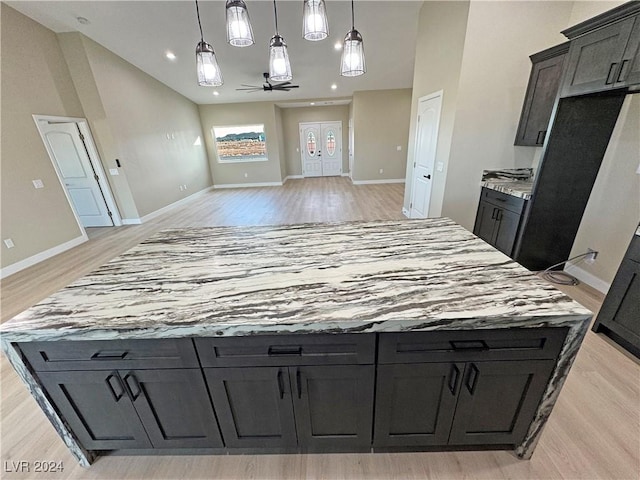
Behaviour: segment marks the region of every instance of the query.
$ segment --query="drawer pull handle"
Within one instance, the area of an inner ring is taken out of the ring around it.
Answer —
[[[115,401],[117,402],[121,399],[124,394],[124,389],[120,380],[116,374],[110,374],[106,379],[106,383],[110,392],[113,396]],[[115,383],[120,393],[116,393],[116,389],[114,386],[113,380],[115,380]]]
[[[455,341],[453,340],[449,342],[453,350],[460,351],[486,351],[490,349],[484,340],[463,340]]]
[[[605,85],[609,85],[612,84],[615,77],[616,76],[611,74],[614,73],[614,67],[618,64],[616,63],[612,63],[610,66],[606,80]]]
[[[452,364],[449,376],[449,389],[452,395],[456,396],[456,393],[459,377],[460,372],[457,366],[458,365]]]
[[[299,347],[278,347],[270,346],[267,352],[269,356],[302,356],[302,347],[298,346]]]
[[[298,397],[300,400],[302,397],[302,385],[300,369],[298,367],[296,370],[296,381],[297,385]]]
[[[491,214],[491,219],[495,219],[496,217],[496,213],[498,210],[497,208],[493,208],[492,215]]]
[[[475,390],[479,374],[478,368],[472,363],[470,366],[470,370],[467,378],[466,385],[470,395],[473,395]]]
[[[618,83],[624,81],[624,74],[623,74],[625,67],[629,62],[629,61],[630,60],[626,59],[622,61],[619,72],[616,78],[616,83]]]
[[[117,353],[111,352],[97,352],[91,356],[91,360],[124,360],[124,359],[128,353],[127,351],[121,353],[115,352]]]
[[[129,390],[130,395],[133,401],[135,401],[139,397],[142,392],[141,388],[137,379],[133,374],[129,374],[124,377],[124,380]],[[134,388],[137,391],[134,395]],[[133,379],[133,382],[129,381]]]
[[[282,370],[279,369],[278,372],[277,376],[277,380],[279,391],[280,400],[284,398],[284,386],[282,376]]]

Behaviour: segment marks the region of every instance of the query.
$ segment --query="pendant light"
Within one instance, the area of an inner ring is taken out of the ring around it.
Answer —
[[[324,0],[304,0],[303,17],[303,38],[312,41],[319,41],[327,38],[329,31],[325,4]]]
[[[198,82],[199,86],[221,86],[223,83],[222,73],[217,63],[214,51],[211,45],[204,41],[199,12],[198,1],[195,0],[198,22],[201,35],[201,39],[196,48],[196,62]]]
[[[288,81],[292,79],[291,67],[286,44],[283,37],[279,35],[278,30],[277,15],[276,0],[274,0],[275,34],[270,41],[269,49],[270,53],[269,68],[269,78],[274,81]]]
[[[352,24],[352,28],[346,35],[344,40],[341,64],[341,75],[349,77],[358,76],[364,74],[366,70],[363,42],[361,34],[354,28],[354,0],[351,1]]]
[[[243,0],[227,0],[226,5],[226,20],[227,40],[232,46],[241,47],[250,46],[254,44],[254,38],[247,7]]]

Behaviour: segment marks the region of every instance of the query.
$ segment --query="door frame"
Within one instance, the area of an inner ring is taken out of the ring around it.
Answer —
[[[303,144],[300,142],[301,138],[301,131],[304,126],[309,125],[316,125],[320,126],[320,134],[322,126],[320,125],[330,123],[335,123],[340,125],[340,142],[341,146],[340,151],[340,159],[341,171],[343,167],[344,158],[343,155],[343,143],[342,120],[325,120],[327,121],[303,122],[299,122],[299,126],[298,130],[299,134],[300,152],[300,158],[302,171],[304,172],[304,153],[302,150]],[[342,171],[340,176],[344,173]],[[323,174],[320,178],[324,177]],[[351,175],[351,172],[348,173]]]
[[[415,192],[414,189],[414,178],[416,159],[418,154],[419,130],[420,103],[426,101],[439,97],[440,98],[439,113],[436,120],[436,132],[434,150],[435,153],[434,160],[432,167],[433,175],[433,180],[435,180],[435,157],[437,153],[439,130],[442,112],[442,108],[444,91],[442,89],[432,93],[418,98],[416,113],[416,127],[414,139],[414,143],[413,160],[411,169],[410,186],[411,190],[410,201],[410,205],[413,205]],[[431,206],[431,201],[433,194],[433,181],[429,194],[429,208],[427,211],[427,219]],[[412,218],[412,206],[409,209],[409,218]]]
[[[86,230],[79,217],[72,202],[62,177],[59,167],[54,159],[54,155],[49,145],[41,128],[41,122],[75,123],[84,137],[84,144],[86,145],[89,160],[95,172],[98,176],[98,184],[101,190],[106,206],[112,215],[113,226],[119,226],[123,225],[121,217],[105,172],[90,129],[86,118],[43,115],[32,115],[38,132],[52,164],[66,198],[81,231],[86,235]]]

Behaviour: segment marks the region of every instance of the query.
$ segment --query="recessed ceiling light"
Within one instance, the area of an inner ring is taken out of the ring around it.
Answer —
[[[176,56],[173,52],[169,51],[166,51],[165,54],[166,58],[172,61],[176,60],[177,57]]]
[[[338,41],[334,44],[335,51],[336,50],[340,50],[344,47],[343,46],[342,42]]]
[[[76,18],[79,23],[83,25],[86,25],[90,23],[90,22],[87,18],[80,16]]]
[[[310,105],[313,106],[315,105],[315,102],[310,102]]]
[[[219,96],[221,94],[217,91],[213,91],[213,95],[215,96]]]
[[[338,89],[337,88],[337,83],[336,85],[335,83],[331,85],[331,89],[334,90]]]

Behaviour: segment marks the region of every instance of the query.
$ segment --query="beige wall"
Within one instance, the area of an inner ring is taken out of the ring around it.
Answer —
[[[80,117],[85,116],[72,84],[71,78],[54,33],[2,3],[0,7],[2,27],[1,34],[1,63],[2,73],[1,96],[2,107],[1,114],[2,129],[1,136],[1,228],[2,239],[12,238],[15,248],[9,249],[1,243],[1,266],[5,267],[77,238],[82,234],[32,118],[33,114]],[[46,188],[36,190],[31,183],[33,179],[41,179]]]
[[[299,123],[304,122],[317,122],[338,121],[342,121],[342,148],[343,162],[342,173],[348,173],[348,135],[349,105],[338,105],[336,106],[283,108],[282,112],[284,139],[284,156],[286,160],[286,175],[293,176],[297,176],[302,175],[302,167],[300,149],[300,144]]]
[[[354,145],[354,156],[352,178],[354,182],[364,181],[405,180],[407,151],[409,133],[412,90],[408,89],[394,89],[392,90],[360,91],[354,92],[353,99]],[[402,147],[400,151],[396,150],[398,146]]]
[[[571,253],[571,257],[586,252],[588,247],[599,252],[596,261],[590,265],[580,261],[577,266],[607,284],[611,283],[640,220],[640,176],[635,172],[640,166],[640,95],[628,95],[623,106],[582,219]]]
[[[572,8],[572,2],[511,2],[507,1],[489,2],[470,2],[468,20],[457,99],[456,113],[447,174],[442,213],[471,231],[474,222],[480,191],[482,169],[499,168],[530,167],[533,163],[536,149],[529,147],[517,147],[513,145],[531,66],[529,55],[567,40],[559,32],[566,27]]]
[[[573,2],[573,4],[570,18],[566,26],[567,27],[573,26],[620,5],[627,2],[627,0],[613,0],[599,1],[579,0]]]
[[[284,181],[287,175],[286,160],[284,152],[285,152],[285,135],[283,123],[283,109],[275,105],[275,113],[276,125],[278,144],[278,150],[280,153],[279,157],[280,163],[280,170],[281,180]]]
[[[441,215],[447,169],[456,110],[458,88],[469,6],[469,1],[429,1],[424,3],[420,11],[411,105],[409,143],[408,147],[404,209],[409,212],[410,208],[417,119],[417,110],[419,98],[443,90],[442,106],[435,162],[444,164],[441,172],[434,169],[429,213],[429,217],[437,217]]]
[[[280,164],[280,150],[278,138],[278,125],[276,119],[275,105],[271,102],[257,102],[251,103],[204,105],[199,106],[201,122],[207,149],[209,156],[214,185],[226,185],[266,183],[280,183],[283,177]],[[212,127],[217,126],[251,125],[249,124],[264,124],[268,161],[236,163],[219,163],[212,136]]]
[[[197,105],[90,39],[74,33],[75,38],[62,42],[64,49],[69,42],[84,51],[93,77],[88,81],[83,72],[71,71],[79,86],[82,82],[93,81],[96,89],[92,95],[83,96],[82,100],[93,106],[100,101],[109,129],[109,143],[114,141],[116,149],[113,153],[118,155],[139,216],[144,216],[211,186],[211,180],[207,155],[203,145],[194,145],[197,138],[203,137]],[[115,167],[115,159],[106,152],[102,152],[102,159],[109,169]],[[101,130],[93,131],[102,147]],[[186,185],[186,189],[181,190],[180,185]]]

